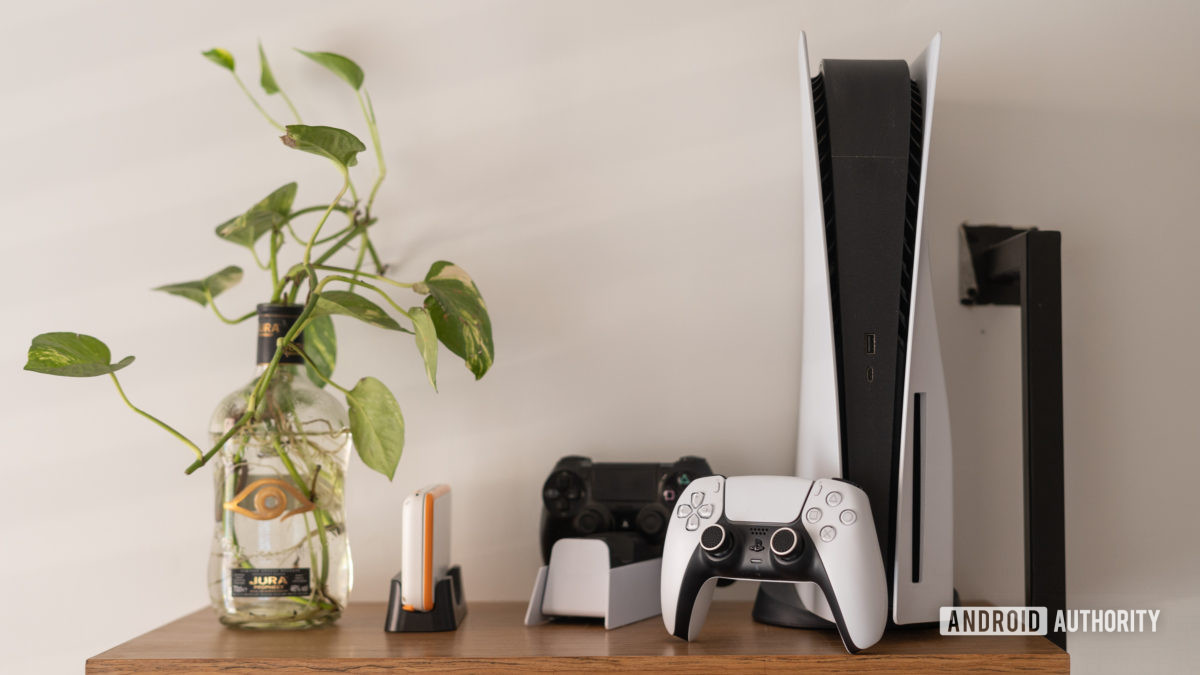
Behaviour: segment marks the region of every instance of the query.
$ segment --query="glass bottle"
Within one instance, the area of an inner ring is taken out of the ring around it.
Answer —
[[[351,442],[347,413],[339,401],[309,380],[299,354],[284,354],[260,403],[258,415],[231,437],[213,461],[215,477],[215,525],[208,574],[210,598],[222,624],[249,629],[303,629],[335,622],[346,605],[352,582],[352,564],[344,517],[344,483]],[[258,305],[258,375],[264,371],[275,353],[277,340],[288,332],[302,310],[298,305]],[[228,431],[244,413],[258,377],[225,398],[214,412],[209,429],[214,441]]]

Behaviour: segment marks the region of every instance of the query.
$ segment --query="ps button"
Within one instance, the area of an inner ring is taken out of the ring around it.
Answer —
[[[679,504],[677,511],[677,517],[686,517],[692,515],[693,509],[689,505],[685,504]]]
[[[841,512],[839,518],[842,524],[846,525],[850,525],[856,522],[857,516],[855,511],[848,509]]]
[[[836,536],[836,529],[831,526],[825,526],[820,530],[819,535],[823,542],[831,542]]]
[[[701,492],[694,492],[691,496],[691,505],[694,507],[699,507],[703,503],[704,499],[704,494]]]
[[[712,504],[702,504],[697,510],[698,515],[702,518],[709,518],[712,516],[714,508]]]
[[[829,506],[834,507],[838,506],[842,501],[842,493],[835,491],[829,493],[826,497],[826,502]]]
[[[811,508],[807,511],[805,516],[807,521],[811,523],[816,523],[822,518],[822,512],[819,508],[815,508]]]
[[[687,531],[694,531],[698,529],[699,525],[699,520],[695,514],[693,514],[686,520],[685,526]]]

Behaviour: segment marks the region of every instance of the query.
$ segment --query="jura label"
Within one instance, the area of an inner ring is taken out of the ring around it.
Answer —
[[[311,593],[310,572],[309,568],[273,569],[251,568],[233,568],[231,572],[232,597],[259,597],[306,596]]]
[[[301,313],[303,308],[298,305],[281,305],[261,304],[257,306],[258,318],[257,363],[261,365],[271,361],[275,354],[278,340],[286,336]],[[280,363],[303,363],[302,357],[290,351],[281,356]],[[302,345],[302,334],[295,336],[294,344]]]

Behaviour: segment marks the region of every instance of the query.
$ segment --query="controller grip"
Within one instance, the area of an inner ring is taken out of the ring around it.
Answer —
[[[818,556],[821,568],[813,579],[823,591],[846,648],[851,654],[870,647],[880,640],[886,627],[888,611],[888,592],[885,571],[874,532],[863,528],[853,536],[844,536],[837,542],[840,546],[818,545]],[[869,510],[863,515],[870,519]]]
[[[840,635],[847,651],[853,654],[870,647],[881,639],[887,623],[886,582],[879,588],[865,579],[860,580],[861,587],[850,587],[845,583],[841,583],[835,589],[835,584],[823,578],[817,582],[822,589],[832,612]],[[878,602],[879,598],[884,599],[883,603]]]
[[[662,612],[667,629],[672,635],[690,641],[697,637],[706,619],[718,579],[694,565],[689,565],[678,582],[674,587],[662,586]]]

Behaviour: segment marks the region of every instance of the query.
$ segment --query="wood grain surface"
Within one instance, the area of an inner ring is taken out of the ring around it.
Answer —
[[[520,603],[473,603],[459,631],[419,634],[391,634],[383,632],[384,603],[353,603],[338,623],[325,629],[290,632],[249,632],[224,628],[209,609],[200,610],[87,660],[87,673],[244,672],[258,671],[293,672],[475,671],[490,670],[513,672],[622,670],[647,671],[683,666],[706,673],[718,670],[765,671],[811,668],[827,672],[910,672],[941,673],[975,671],[1069,672],[1069,656],[1042,637],[942,637],[931,629],[891,630],[877,646],[853,657],[846,653],[835,631],[796,630],[758,624],[750,618],[750,602],[714,603],[700,639],[690,644],[667,634],[659,617],[607,632],[599,623],[559,622],[533,627],[523,626],[524,606]]]

